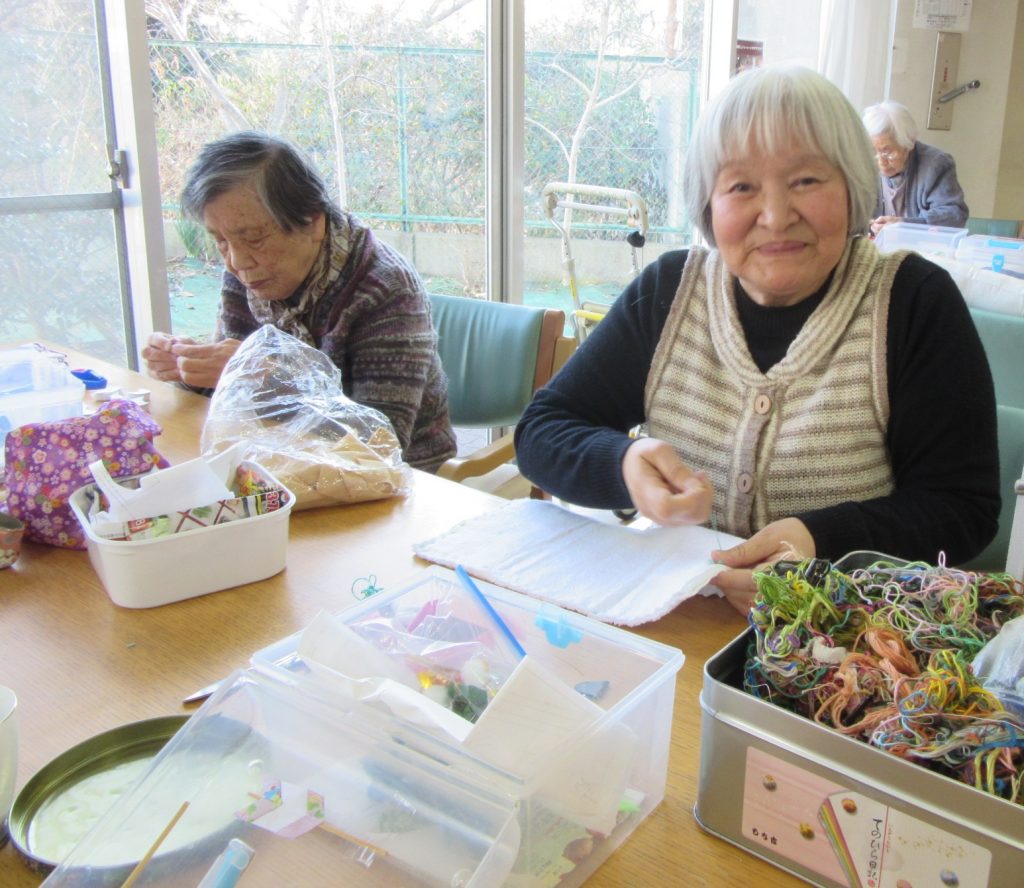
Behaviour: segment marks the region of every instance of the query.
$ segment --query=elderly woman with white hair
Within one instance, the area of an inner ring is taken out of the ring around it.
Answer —
[[[875,235],[887,224],[899,222],[955,227],[965,226],[969,213],[963,192],[957,177],[954,158],[946,152],[917,140],[918,127],[908,108],[897,102],[887,101],[868,107],[861,116],[873,145],[880,175],[878,195],[870,232]]]
[[[861,548],[934,563],[944,552],[951,565],[972,558],[995,536],[999,507],[996,414],[992,377],[964,300],[947,272],[914,252],[882,255],[866,236],[877,185],[872,147],[856,110],[830,81],[809,69],[765,67],[738,74],[701,116],[688,151],[683,188],[687,207],[709,246],[664,253],[630,284],[561,372],[537,394],[516,429],[517,460],[522,473],[543,489],[574,504],[601,509],[631,508],[665,526],[712,522],[746,542],[708,555],[727,567],[711,581],[744,613],[754,597],[753,569],[796,553],[831,559]],[[629,431],[642,423],[646,434],[636,439]]]

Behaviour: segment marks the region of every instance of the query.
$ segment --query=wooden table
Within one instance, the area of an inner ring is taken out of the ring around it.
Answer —
[[[252,652],[305,626],[322,609],[337,611],[352,603],[352,582],[373,573],[381,587],[393,588],[427,565],[412,555],[411,544],[443,532],[457,522],[500,505],[501,499],[416,471],[410,495],[384,501],[292,513],[286,571],[261,582],[153,609],[131,610],[113,605],[84,553],[28,543],[15,567],[0,572],[0,682],[13,688],[19,697],[20,752],[17,788],[54,757],[84,739],[125,723],[193,710],[181,698],[247,663]],[[687,660],[678,677],[667,790],[663,803],[598,870],[587,886],[793,886],[804,882],[704,832],[693,818],[698,776],[700,723],[699,695],[704,661],[744,629],[743,620],[723,599],[692,599],[668,616],[639,630],[643,636],[683,649]],[[90,366],[124,388],[152,390],[151,412],[164,429],[156,446],[173,464],[194,457],[208,400],[177,388],[73,353],[71,366]],[[40,884],[10,843],[0,852],[0,886],[15,888]]]

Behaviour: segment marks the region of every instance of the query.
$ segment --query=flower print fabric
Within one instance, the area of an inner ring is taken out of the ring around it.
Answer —
[[[116,478],[145,473],[155,468],[166,468],[170,464],[154,447],[153,440],[163,429],[140,405],[128,400],[111,400],[93,415],[25,425],[9,432],[5,445],[5,480],[8,491],[7,511],[25,523],[25,538],[63,548],[85,549],[85,535],[69,504],[69,498],[78,488],[93,482],[89,464],[101,458],[110,474]]]

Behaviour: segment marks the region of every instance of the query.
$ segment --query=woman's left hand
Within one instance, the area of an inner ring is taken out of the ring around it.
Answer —
[[[227,362],[234,354],[242,343],[238,339],[225,339],[214,343],[202,344],[179,342],[173,345],[170,350],[176,358],[178,372],[182,381],[191,386],[198,388],[212,388],[216,386]]]
[[[731,604],[745,616],[751,607],[756,590],[753,574],[754,569],[772,564],[784,558],[812,558],[815,554],[815,543],[805,524],[798,519],[790,517],[771,523],[745,541],[727,550],[716,550],[711,553],[712,560],[729,568],[716,574],[709,582],[720,589]]]

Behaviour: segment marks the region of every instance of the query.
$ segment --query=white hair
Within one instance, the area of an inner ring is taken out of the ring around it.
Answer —
[[[912,149],[917,139],[919,129],[912,115],[907,107],[894,101],[886,101],[867,107],[863,113],[862,119],[868,133],[872,139],[887,135],[894,139],[900,147],[906,150]]]
[[[878,177],[872,146],[860,117],[840,89],[822,75],[805,67],[783,65],[752,68],[734,77],[703,111],[690,142],[685,163],[684,200],[690,219],[709,243],[714,246],[710,207],[711,197],[720,169],[739,154],[752,151],[770,155],[784,149],[794,138],[817,150],[844,175],[848,194],[848,228],[850,234],[866,233],[877,201]]]

